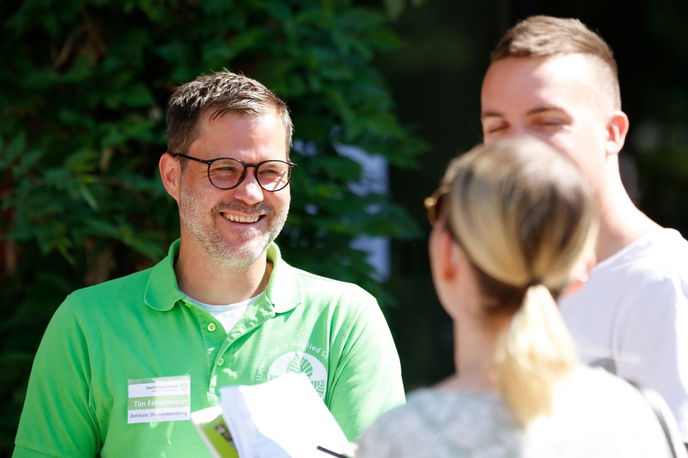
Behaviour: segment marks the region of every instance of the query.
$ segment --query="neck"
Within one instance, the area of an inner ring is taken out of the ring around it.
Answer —
[[[183,242],[175,266],[175,271],[179,288],[187,295],[203,303],[221,305],[241,302],[256,296],[265,290],[272,271],[272,264],[267,262],[266,252],[250,266],[238,268],[222,262],[210,262],[202,255],[200,250],[185,250]]]
[[[597,199],[600,221],[599,233],[596,248],[597,263],[612,256],[648,233],[661,227],[636,207],[630,198],[622,184],[620,178],[612,180],[613,186],[608,186],[609,192]]]
[[[464,317],[454,321],[454,351],[455,365],[457,373],[440,384],[439,388],[455,389],[467,391],[482,391],[494,389],[494,385],[490,373],[490,369],[502,327],[491,323],[486,323],[478,317]],[[477,306],[466,309],[471,310],[478,310]]]

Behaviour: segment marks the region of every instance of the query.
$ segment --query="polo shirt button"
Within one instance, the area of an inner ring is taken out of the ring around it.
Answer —
[[[217,365],[220,366],[222,366],[224,364],[224,360],[221,356],[217,361]]]
[[[216,330],[216,326],[214,322],[213,324],[212,322],[208,324],[207,329],[210,332],[214,332]]]

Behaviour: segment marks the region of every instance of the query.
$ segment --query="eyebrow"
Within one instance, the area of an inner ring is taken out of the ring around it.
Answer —
[[[526,113],[527,116],[553,111],[565,113],[565,110],[560,107],[553,105],[544,106],[535,108],[530,110]],[[501,118],[505,116],[503,113],[496,111],[485,111],[481,113],[481,119],[493,117]]]

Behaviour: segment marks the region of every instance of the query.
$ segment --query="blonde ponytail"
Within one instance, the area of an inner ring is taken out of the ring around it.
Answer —
[[[570,283],[578,266],[587,259],[594,246],[596,233],[595,206],[589,186],[572,162],[537,139],[525,137],[498,140],[488,145],[481,145],[451,162],[442,183],[450,189],[446,213],[446,225],[472,266],[483,301],[481,316],[491,329],[501,329],[491,367],[496,385],[519,422],[525,426],[537,417],[551,412],[557,381],[568,374],[576,363],[574,345],[559,312],[554,298]]]
[[[527,288],[522,304],[503,333],[498,343],[494,361],[494,372],[496,384],[504,399],[521,425],[525,426],[540,415],[548,415],[551,411],[554,387],[557,380],[571,371],[577,362],[573,342],[559,313],[554,299],[546,286],[538,283]]]

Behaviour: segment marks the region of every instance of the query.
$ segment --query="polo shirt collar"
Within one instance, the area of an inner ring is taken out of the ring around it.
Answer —
[[[273,264],[273,269],[263,297],[274,309],[275,313],[284,313],[294,308],[302,302],[302,296],[296,269],[285,262],[282,258],[279,248],[275,243],[271,243],[267,250],[267,260]],[[174,269],[174,265],[179,252],[180,240],[178,239],[170,245],[167,256],[152,268],[144,296],[144,302],[150,307],[159,311],[170,311],[178,301],[182,300],[185,296],[179,288]]]
[[[278,246],[272,242],[267,251],[267,260],[273,264],[273,269],[265,291],[265,298],[274,308],[276,313],[284,313],[294,308],[302,302],[302,296],[300,286],[296,269],[289,265],[281,258],[281,254]]]
[[[173,308],[176,303],[184,297],[183,292],[179,289],[174,268],[174,264],[177,258],[179,252],[180,240],[178,239],[171,244],[168,251],[168,255],[152,268],[144,296],[144,302],[150,307],[159,311],[167,311]]]

